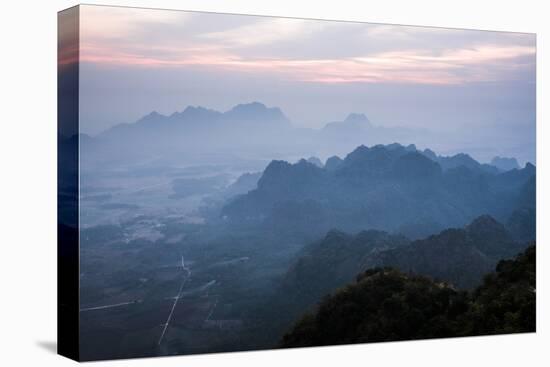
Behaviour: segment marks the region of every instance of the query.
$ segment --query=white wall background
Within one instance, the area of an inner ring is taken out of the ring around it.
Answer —
[[[68,365],[73,363],[55,354],[56,324],[56,12],[77,3],[63,0],[33,1],[4,1],[0,16],[0,85],[2,93],[0,102],[0,366]],[[257,352],[103,362],[96,365],[175,366],[347,366],[395,366],[549,366],[550,319],[545,311],[549,310],[549,280],[550,252],[545,249],[548,244],[548,193],[542,189],[549,186],[549,147],[542,144],[550,139],[542,120],[548,115],[550,51],[550,23],[544,1],[529,0],[515,1],[491,0],[390,0],[378,1],[340,0],[332,2],[287,0],[240,0],[120,1],[93,1],[93,3],[120,5],[346,20],[529,32],[538,33],[537,124],[538,200],[538,330],[537,334],[391,343],[267,352]]]

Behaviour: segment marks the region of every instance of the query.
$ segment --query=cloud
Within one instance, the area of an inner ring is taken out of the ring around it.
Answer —
[[[292,40],[301,39],[317,31],[322,27],[324,22],[316,22],[308,20],[285,18],[258,17],[258,21],[228,30],[217,32],[211,32],[202,34],[198,37],[208,42],[214,42],[218,44],[222,47],[248,47]]]
[[[469,49],[447,50],[439,54],[424,50],[400,51],[387,52],[359,57],[336,59],[286,59],[242,58],[236,54],[212,47],[193,47],[181,49],[162,48],[148,55],[106,48],[87,48],[82,57],[82,61],[115,65],[126,65],[146,67],[193,67],[225,69],[229,72],[245,72],[278,74],[283,78],[309,82],[330,83],[386,82],[432,84],[457,84],[484,81],[496,81],[504,78],[513,79],[513,72],[532,69],[534,65],[530,62],[523,63],[515,60],[525,57],[534,56],[536,50],[532,47],[518,46],[498,46],[487,45]],[[162,57],[155,56],[162,53]]]
[[[153,25],[182,24],[187,19],[192,16],[192,13],[181,11],[175,11],[155,9],[129,8],[123,7],[100,6],[88,5],[81,5],[80,31],[85,37],[96,41],[118,39],[123,40],[127,39],[131,40],[142,32],[147,32],[147,28]]]
[[[128,8],[86,6],[82,16],[81,61],[107,66],[153,68],[187,68],[273,75],[282,79],[313,83],[379,83],[456,84],[485,81],[516,80],[535,72],[535,51],[534,37],[529,35],[495,32],[456,30],[435,28],[320,21],[283,18],[257,17]],[[331,52],[319,52],[320,48]]]

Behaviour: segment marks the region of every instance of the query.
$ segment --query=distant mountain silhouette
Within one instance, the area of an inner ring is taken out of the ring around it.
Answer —
[[[253,173],[245,173],[238,177],[237,180],[227,187],[224,191],[224,195],[227,197],[233,197],[237,195],[245,194],[252,190],[256,189],[258,181],[261,177],[262,173],[260,172],[255,172]]]
[[[445,228],[462,226],[480,215],[489,214],[504,221],[517,209],[523,205],[519,203],[523,187],[535,174],[535,168],[530,163],[523,169],[499,173],[498,169],[490,170],[463,153],[452,157],[435,157],[418,150],[412,145],[405,147],[397,144],[387,146],[379,145],[371,147],[359,146],[342,160],[331,158],[323,168],[303,160],[293,165],[284,161],[272,161],[264,171],[256,189],[236,199],[223,208],[222,215],[237,222],[263,223],[267,225],[275,223],[283,230],[287,221],[290,229],[295,224],[291,209],[303,208],[305,216],[303,230],[326,232],[331,228],[353,231],[372,229],[396,231],[411,224],[428,228],[435,232]]]
[[[238,123],[248,122],[257,125],[264,126],[269,123],[288,125],[290,120],[286,117],[278,107],[267,108],[263,103],[255,102],[246,104],[239,104],[223,114],[224,119]]]
[[[348,133],[352,133],[352,134],[369,129],[373,127],[368,118],[364,114],[352,113],[347,116],[345,120],[327,123],[324,127],[323,130],[327,132]]]
[[[117,125],[101,134],[100,138],[115,138],[122,134],[138,134],[144,131],[154,134],[151,138],[158,134],[163,134],[167,132],[181,134],[180,138],[184,138],[186,134],[209,131],[213,133],[217,129],[228,128],[240,132],[251,132],[247,129],[271,129],[279,127],[289,127],[289,121],[279,108],[269,108],[258,102],[253,102],[248,104],[240,104],[224,113],[198,106],[189,106],[180,112],[176,112],[169,116],[163,115],[155,111],[143,117],[133,124],[123,124]]]
[[[519,169],[520,167],[516,159],[517,158],[513,158],[501,157],[497,156],[492,159],[491,164],[492,165],[503,171],[507,171],[515,169]]]
[[[433,132],[404,126],[398,127],[385,127],[374,125],[363,113],[351,113],[344,120],[327,123],[322,129],[300,128],[294,126],[279,107],[268,107],[258,101],[237,105],[225,112],[220,112],[200,106],[189,106],[181,111],[166,115],[153,111],[133,123],[124,123],[116,125],[88,141],[80,143],[84,158],[82,165],[84,169],[94,166],[100,167],[135,164],[152,159],[179,164],[186,163],[224,163],[238,158],[254,156],[264,159],[279,157],[310,156],[312,152],[324,157],[335,154],[343,156],[356,146],[363,145],[388,144],[389,149],[393,142],[427,144],[437,139]],[[433,151],[426,149],[420,153],[439,163],[444,171],[463,165],[471,169],[497,173],[499,169],[493,165],[481,164],[464,154],[448,157],[437,156]],[[414,145],[410,144],[405,148],[412,152],[418,151]]]
[[[460,153],[453,156],[446,157],[438,156],[436,160],[442,167],[445,170],[447,170],[459,167],[465,167],[473,171],[481,172],[494,173],[498,173],[498,169],[496,167],[486,164],[481,164],[468,155],[469,154]]]
[[[336,156],[330,156],[325,163],[325,168],[329,171],[333,171],[338,168],[343,161],[340,157]]]
[[[389,144],[396,141],[405,142],[418,141],[424,138],[429,139],[431,133],[425,130],[403,126],[399,127],[387,127],[377,126],[371,123],[367,116],[361,113],[351,113],[342,121],[336,121],[328,123],[319,131],[317,139],[319,143],[326,147],[330,147],[332,152],[342,154],[350,150],[350,146],[382,144]]]
[[[307,161],[312,164],[313,164],[318,167],[322,168],[323,167],[323,163],[322,162],[318,157],[313,156],[309,158],[308,157]]]
[[[82,144],[88,159],[83,162],[85,167],[94,163],[100,165],[132,164],[152,157],[177,162],[184,161],[197,163],[204,159],[209,162],[221,158],[227,160],[234,159],[232,154],[251,154],[272,156],[282,149],[290,151],[293,146],[300,146],[293,143],[293,129],[291,123],[279,108],[266,106],[258,102],[240,104],[223,113],[198,106],[189,106],[182,111],[167,116],[154,111],[133,123],[118,124],[94,138],[95,145]]]

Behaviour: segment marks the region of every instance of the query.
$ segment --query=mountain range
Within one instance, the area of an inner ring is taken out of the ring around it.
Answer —
[[[458,288],[467,289],[480,285],[484,275],[492,271],[499,260],[511,257],[525,249],[530,243],[515,241],[512,234],[504,225],[486,215],[477,218],[463,228],[448,228],[437,234],[421,239],[412,241],[405,237],[374,230],[362,231],[355,235],[336,230],[329,231],[325,237],[306,246],[299,252],[281,284],[281,292],[289,303],[301,309],[314,304],[325,295],[353,280],[356,275],[368,269],[391,267],[407,273],[414,273],[449,283]]]
[[[84,167],[100,167],[106,164],[111,166],[133,164],[152,159],[171,162],[196,164],[202,161],[212,162],[227,160],[234,160],[236,156],[253,155],[260,157],[262,153],[272,157],[282,145],[289,150],[294,146],[293,140],[298,138],[288,119],[279,108],[266,106],[257,102],[246,104],[240,104],[225,112],[220,112],[202,107],[189,106],[182,111],[167,116],[154,111],[133,123],[118,124],[93,138],[94,140],[82,145],[85,153]]]
[[[288,231],[298,230],[319,234],[335,228],[350,232],[371,229],[400,233],[412,238],[419,238],[450,227],[460,227],[481,215],[488,214],[505,223],[514,212],[534,207],[535,195],[535,167],[529,162],[524,168],[503,172],[492,166],[481,164],[465,153],[445,158],[427,150],[420,151],[413,145],[390,144],[368,147],[360,145],[343,159],[330,157],[322,168],[303,159],[294,164],[278,160],[273,161],[267,166],[257,184],[257,188],[232,200],[222,210],[222,216],[227,220],[243,224],[265,225]]]
[[[392,267],[406,272],[424,275],[439,280],[447,281],[460,288],[471,288],[478,285],[485,274],[491,271],[499,260],[513,256],[521,251],[526,247],[526,243],[516,242],[509,231],[502,225],[489,216],[485,215],[478,218],[463,228],[447,229],[438,234],[412,242],[406,246],[374,254],[366,259],[362,265],[364,269],[379,267]]]
[[[406,127],[383,127],[374,125],[363,113],[351,113],[344,120],[329,122],[322,129],[296,128],[278,107],[270,107],[258,102],[237,105],[225,112],[221,112],[199,106],[189,106],[180,112],[164,115],[154,111],[144,116],[135,122],[118,124],[94,137],[81,141],[81,145],[84,168],[91,166],[134,164],[153,159],[181,163],[204,161],[212,162],[252,156],[263,159],[286,158],[293,156],[309,156],[313,154],[325,157],[336,154],[344,154],[359,145],[389,144],[396,141],[403,143],[416,143],[427,147],[440,140],[430,131]],[[483,165],[488,169],[508,170],[514,168],[514,159],[496,157],[492,165]],[[463,164],[459,158],[451,160],[441,160],[441,165],[445,167],[456,166],[457,162]],[[425,154],[429,155],[436,154],[426,149]]]
[[[260,313],[261,317],[275,321],[263,324],[267,334],[275,338],[291,325],[301,314],[317,309],[317,305],[322,304],[329,294],[333,294],[354,281],[357,275],[377,269],[393,269],[410,277],[427,277],[430,283],[443,285],[454,293],[470,290],[481,285],[487,274],[494,270],[500,260],[512,257],[524,250],[534,242],[524,242],[515,240],[512,230],[488,215],[482,215],[462,228],[448,228],[436,234],[417,240],[411,240],[401,235],[393,235],[384,231],[366,230],[353,235],[339,230],[330,230],[324,237],[305,246],[296,254],[288,269],[279,282],[265,309]],[[285,311],[275,318],[269,316],[272,309]]]
[[[116,139],[133,135],[138,136],[144,133],[153,134],[151,138],[160,135],[164,138],[166,133],[181,137],[199,132],[206,133],[211,132],[229,125],[236,132],[247,132],[261,129],[274,130],[289,128],[291,123],[278,107],[269,108],[258,102],[253,102],[248,104],[239,104],[224,113],[198,106],[189,106],[182,111],[167,116],[154,111],[134,123],[117,125],[100,134],[98,137],[104,139]]]

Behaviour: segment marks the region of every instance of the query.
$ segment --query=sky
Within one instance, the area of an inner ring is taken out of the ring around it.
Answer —
[[[342,120],[351,112],[366,114],[374,125],[415,127],[444,132],[455,141],[470,142],[471,131],[476,131],[482,141],[491,138],[497,152],[514,154],[523,161],[535,159],[535,83],[536,39],[534,34],[447,29],[441,28],[313,20],[85,5],[80,7],[80,112],[82,132],[94,135],[116,124],[132,122],[154,110],[166,114],[181,111],[188,105],[199,105],[221,111],[227,110],[237,104],[258,101],[270,106],[277,106],[299,127],[320,128],[328,122]]]

